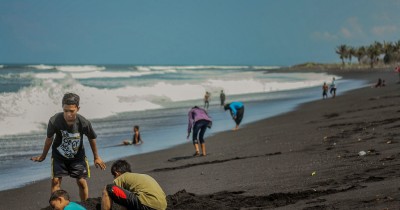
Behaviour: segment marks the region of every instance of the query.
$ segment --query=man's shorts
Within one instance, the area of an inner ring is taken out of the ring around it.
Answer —
[[[52,165],[51,163],[52,169],[52,178],[57,177],[69,176],[73,178],[86,178],[90,177],[90,170],[88,162],[86,158],[79,160],[60,160],[53,158],[52,159]]]
[[[106,186],[106,190],[111,200],[116,203],[127,208],[127,209],[140,210],[153,210],[150,207],[143,205],[135,194],[120,187],[114,184],[110,184]]]

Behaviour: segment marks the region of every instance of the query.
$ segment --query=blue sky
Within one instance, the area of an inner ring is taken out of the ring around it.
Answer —
[[[0,64],[15,63],[58,64],[129,64],[152,65],[279,65],[284,66],[307,62],[321,62],[326,63],[341,62],[335,52],[335,48],[342,44],[354,46],[368,45],[375,41],[400,41],[400,0],[338,0],[332,1],[310,0],[178,0],[161,1],[147,0],[143,1],[131,0],[108,1],[102,0],[68,1],[40,0],[1,0],[0,5]]]

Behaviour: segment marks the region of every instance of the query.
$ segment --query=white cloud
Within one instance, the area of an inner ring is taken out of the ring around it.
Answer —
[[[315,32],[312,34],[314,38],[321,40],[329,41],[336,40],[338,39],[337,35],[327,32]]]
[[[365,36],[365,34],[362,25],[359,23],[358,18],[354,17],[351,17],[346,20],[345,26],[340,29],[340,35],[344,37],[345,38],[357,38]]]
[[[384,26],[376,26],[371,29],[372,34],[378,36],[383,36],[390,35],[394,34],[398,32],[398,30],[397,26],[393,25],[388,25]]]
[[[319,31],[313,32],[313,37],[317,39],[328,41],[331,41],[336,40],[342,38],[348,39],[352,39],[356,38],[358,39],[361,37],[365,37],[365,34],[362,25],[361,25],[356,17],[349,17],[345,22],[342,27],[340,27],[336,33],[325,32],[321,32]]]

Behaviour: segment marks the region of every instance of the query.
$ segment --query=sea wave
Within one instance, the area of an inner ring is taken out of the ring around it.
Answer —
[[[53,66],[41,64],[37,65],[29,65],[25,67],[37,69],[40,70],[48,70],[56,68]]]
[[[102,71],[106,69],[107,68],[103,66],[87,65],[80,65],[74,66],[70,65],[67,65],[63,66],[55,66],[55,70],[56,69],[62,72],[87,72]]]
[[[218,96],[222,89],[228,96],[259,93],[297,89],[322,85],[326,81],[330,81],[332,75],[311,73],[310,74],[298,73],[291,74],[287,73],[264,74],[259,72],[239,71],[227,74],[212,70],[200,73],[196,72],[184,73],[175,80],[152,79],[144,82],[136,82],[120,83],[124,86],[111,86],[102,88],[85,86],[77,79],[88,78],[137,77],[150,74],[164,74],[173,68],[160,67],[148,70],[79,72],[67,72],[25,73],[20,75],[35,78],[31,86],[22,88],[18,92],[0,93],[0,136],[35,132],[45,130],[49,117],[61,111],[60,100],[65,92],[75,92],[81,96],[81,106],[80,113],[90,119],[104,118],[126,112],[160,109],[176,106],[183,103],[175,103],[195,100],[201,102],[206,90],[211,92],[213,98]],[[194,76],[195,80],[187,75]],[[180,79],[186,77],[190,79]]]

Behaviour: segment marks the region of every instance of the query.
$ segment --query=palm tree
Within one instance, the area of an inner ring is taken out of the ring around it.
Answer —
[[[393,51],[394,47],[392,43],[390,42],[386,42],[384,41],[382,48],[382,50],[384,53],[385,54],[383,60],[385,64],[387,64],[391,62],[392,60],[392,56],[394,52]]]
[[[355,50],[355,54],[354,55],[357,59],[359,64],[361,64],[361,58],[365,56],[366,54],[366,48],[363,46],[360,47]]]
[[[348,54],[347,52],[348,56],[347,56],[349,60],[349,64],[351,64],[352,58],[352,56],[355,56],[356,52],[355,48],[353,47],[349,47],[348,50]]]
[[[340,57],[340,58],[342,61],[342,65],[344,68],[345,62],[344,64],[344,59],[347,58],[348,50],[348,49],[347,45],[341,45],[337,47],[336,52]]]
[[[368,56],[370,60],[370,64],[371,68],[373,68],[373,64],[374,64],[377,58],[380,54],[380,50],[378,45],[374,44],[369,45],[366,51]]]

